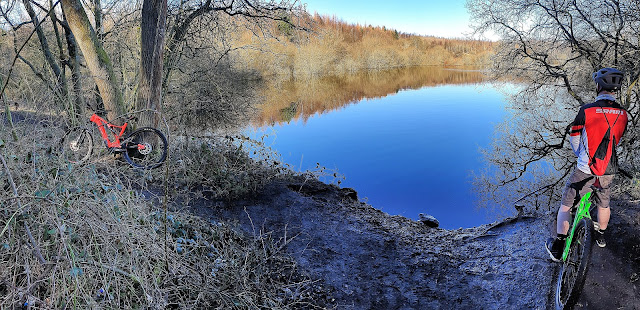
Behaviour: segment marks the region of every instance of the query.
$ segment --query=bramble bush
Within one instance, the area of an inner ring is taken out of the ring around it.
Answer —
[[[199,151],[179,156],[172,155],[164,167],[148,172],[136,171],[127,164],[104,152],[95,154],[88,162],[78,165],[66,163],[56,152],[56,145],[64,130],[43,119],[32,118],[15,124],[20,140],[11,140],[8,126],[0,125],[0,183],[4,190],[0,192],[0,308],[36,307],[41,308],[105,308],[128,309],[153,308],[284,309],[318,308],[316,297],[321,288],[298,270],[296,263],[282,252],[282,241],[272,240],[270,235],[247,236],[232,225],[203,219],[178,210],[179,206],[163,208],[163,188],[173,188],[175,181],[186,176],[193,183],[209,181],[223,184],[216,188],[219,195],[233,197],[243,194],[261,184],[250,180],[261,176],[248,156],[230,146],[222,152],[211,151],[219,148],[199,146]],[[211,165],[199,171],[201,178],[182,168],[198,166],[205,163]],[[170,137],[170,145],[178,143]],[[155,194],[160,199],[149,199]]]

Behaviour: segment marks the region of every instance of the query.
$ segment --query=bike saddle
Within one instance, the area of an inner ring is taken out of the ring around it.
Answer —
[[[593,191],[596,192],[594,191],[599,191],[603,190],[603,189],[599,181],[599,179],[596,179],[596,180],[593,185],[590,186]]]

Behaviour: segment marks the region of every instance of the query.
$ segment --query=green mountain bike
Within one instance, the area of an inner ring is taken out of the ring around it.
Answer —
[[[556,309],[571,309],[577,301],[583,288],[589,263],[593,242],[592,234],[594,225],[591,216],[593,197],[593,192],[603,190],[597,186],[592,186],[592,191],[585,194],[581,199],[577,207],[572,210],[573,222],[570,228],[562,256],[562,266],[558,276],[556,288],[555,299]]]

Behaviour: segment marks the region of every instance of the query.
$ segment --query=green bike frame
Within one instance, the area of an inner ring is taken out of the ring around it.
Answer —
[[[590,210],[591,202],[589,199],[591,195],[590,191],[583,196],[578,205],[576,214],[574,218],[572,227],[570,232],[566,240],[566,241],[562,257],[562,260],[565,261],[567,259],[572,241],[577,224],[584,218],[588,218],[592,220],[589,210]]]

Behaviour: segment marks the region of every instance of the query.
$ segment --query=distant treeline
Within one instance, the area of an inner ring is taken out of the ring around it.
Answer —
[[[307,82],[311,79],[317,79],[363,73],[424,66],[487,68],[496,46],[495,42],[431,37],[408,34],[391,29],[346,23],[338,18],[309,14],[300,6],[284,6],[277,10],[267,10],[268,14],[236,14],[217,10],[225,3],[214,1],[183,0],[169,6],[164,58],[162,112],[169,117],[186,125],[194,115],[208,117],[209,121],[198,121],[221,127],[233,127],[243,123],[250,113],[246,110],[265,99],[260,87],[292,80]],[[47,18],[41,23],[36,36],[33,22],[19,1],[10,1],[10,14],[0,14],[0,75],[5,82],[7,72],[12,72],[4,97],[14,109],[34,109],[71,115],[78,111],[86,110],[87,114],[102,110],[103,101],[97,90],[94,74],[89,70],[83,52],[73,44],[73,36],[64,36],[64,14],[56,10],[56,23]],[[141,8],[136,1],[117,1],[108,9],[101,9],[101,1],[91,1],[91,11],[104,11],[91,18],[98,38],[111,61],[114,73],[113,79],[123,98],[123,110],[136,111],[140,77]],[[14,65],[12,59],[22,43],[26,43]],[[45,15],[46,7],[35,6],[35,10]],[[288,106],[299,99],[282,103]],[[267,2],[256,1],[269,7]]]
[[[402,33],[392,29],[347,23],[335,17],[304,14],[298,21],[289,23],[281,21],[272,23],[274,37],[259,42],[259,48],[242,49],[235,55],[237,64],[247,65],[267,76],[272,75],[287,76],[291,78],[306,78],[374,70],[384,70],[393,68],[431,65],[444,66],[469,66],[484,67],[488,65],[496,43],[488,41],[439,38]],[[247,30],[237,41],[238,46],[256,46],[254,34]]]

